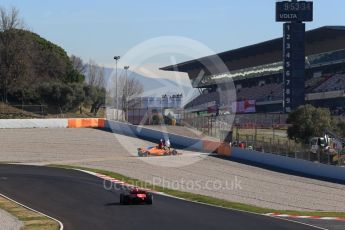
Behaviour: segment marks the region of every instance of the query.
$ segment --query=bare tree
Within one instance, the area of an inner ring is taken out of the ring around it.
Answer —
[[[87,84],[91,85],[95,85],[97,74],[97,69],[98,67],[96,63],[92,60],[91,59],[87,65],[86,82]]]
[[[72,63],[74,69],[80,73],[81,74],[85,74],[86,72],[87,66],[86,66],[81,58],[74,55],[71,55],[70,59]]]
[[[87,66],[86,76],[86,80],[87,84],[94,86],[101,87],[99,88],[104,88],[104,71],[105,73],[104,67],[100,67],[95,61],[91,60],[90,60]]]
[[[19,11],[17,8],[13,7],[11,8],[10,12],[6,12],[8,11],[3,7],[0,7],[0,31],[4,31],[14,29],[20,29],[24,28],[24,24],[23,20],[19,17]]]
[[[140,97],[143,92],[144,92],[144,88],[142,83],[136,79],[132,78],[120,77],[119,80],[118,92],[122,93],[118,96],[121,96],[122,105],[122,109],[125,113],[129,109],[133,108],[136,105],[130,101],[134,102],[136,98]]]
[[[96,81],[96,85],[101,88],[104,88],[105,86],[105,70],[104,66],[98,66],[98,69]]]

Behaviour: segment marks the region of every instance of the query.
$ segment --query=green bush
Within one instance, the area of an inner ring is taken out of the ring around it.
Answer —
[[[0,95],[4,102],[32,104],[42,101],[49,101],[50,105],[52,101],[59,102],[57,105],[68,109],[73,106],[68,106],[73,100],[73,104],[79,104],[74,101],[73,95],[74,95],[71,83],[78,83],[82,85],[85,79],[84,75],[75,69],[69,57],[64,49],[41,37],[37,34],[25,30],[17,29],[10,29],[12,30],[0,31]],[[50,92],[54,94],[51,98],[40,98],[39,89],[44,93]],[[80,89],[77,98],[79,99],[81,94]],[[65,94],[60,97],[60,93]]]
[[[83,89],[85,93],[85,100],[84,104],[91,107],[90,112],[96,115],[101,106],[105,104],[105,102],[106,92],[104,88],[100,88],[100,87],[89,85],[85,85],[83,88]]]
[[[153,116],[152,114],[152,119],[153,125],[157,125],[161,124],[162,120],[162,119],[158,114],[154,114]]]
[[[306,106],[301,106],[296,110],[289,114],[287,122],[292,125],[288,128],[287,133],[289,138],[295,140],[296,142],[307,143],[309,142],[310,138],[323,136],[326,129],[331,129],[331,120],[332,122],[331,115],[329,109],[321,108],[316,108],[311,105],[304,105]]]
[[[39,86],[38,91],[41,99],[41,103],[50,106],[57,106],[61,112],[65,112],[73,110],[77,108],[84,102],[85,98],[85,93],[83,89],[83,85],[76,83],[67,84],[59,82],[52,82],[48,83],[44,83]]]

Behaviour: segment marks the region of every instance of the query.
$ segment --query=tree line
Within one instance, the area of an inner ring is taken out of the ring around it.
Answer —
[[[344,119],[332,117],[329,108],[317,108],[311,105],[307,104],[308,105],[301,106],[291,113],[289,114],[287,122],[290,125],[287,132],[289,139],[295,140],[296,142],[308,144],[311,138],[316,137],[323,137],[327,130],[331,130],[341,137],[345,137],[345,123]]]

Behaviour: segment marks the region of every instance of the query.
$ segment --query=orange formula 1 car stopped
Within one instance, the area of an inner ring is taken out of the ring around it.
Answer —
[[[146,147],[138,148],[138,156],[140,157],[157,156],[161,156],[178,155],[182,155],[175,150],[176,149],[168,148],[162,148],[164,149],[157,147],[159,146],[155,146],[153,147]]]

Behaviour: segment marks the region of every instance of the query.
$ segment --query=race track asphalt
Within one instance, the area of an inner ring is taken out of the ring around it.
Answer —
[[[207,230],[212,229],[241,230],[253,229],[276,230],[287,230],[316,229],[312,227],[269,217],[214,207],[190,202],[159,195],[154,195],[153,205],[134,205],[124,206],[119,204],[119,191],[104,189],[103,180],[88,174],[78,171],[46,167],[9,165],[0,165],[0,193],[59,220],[63,223],[66,230],[78,229],[85,230],[136,229],[149,230],[190,229]]]

